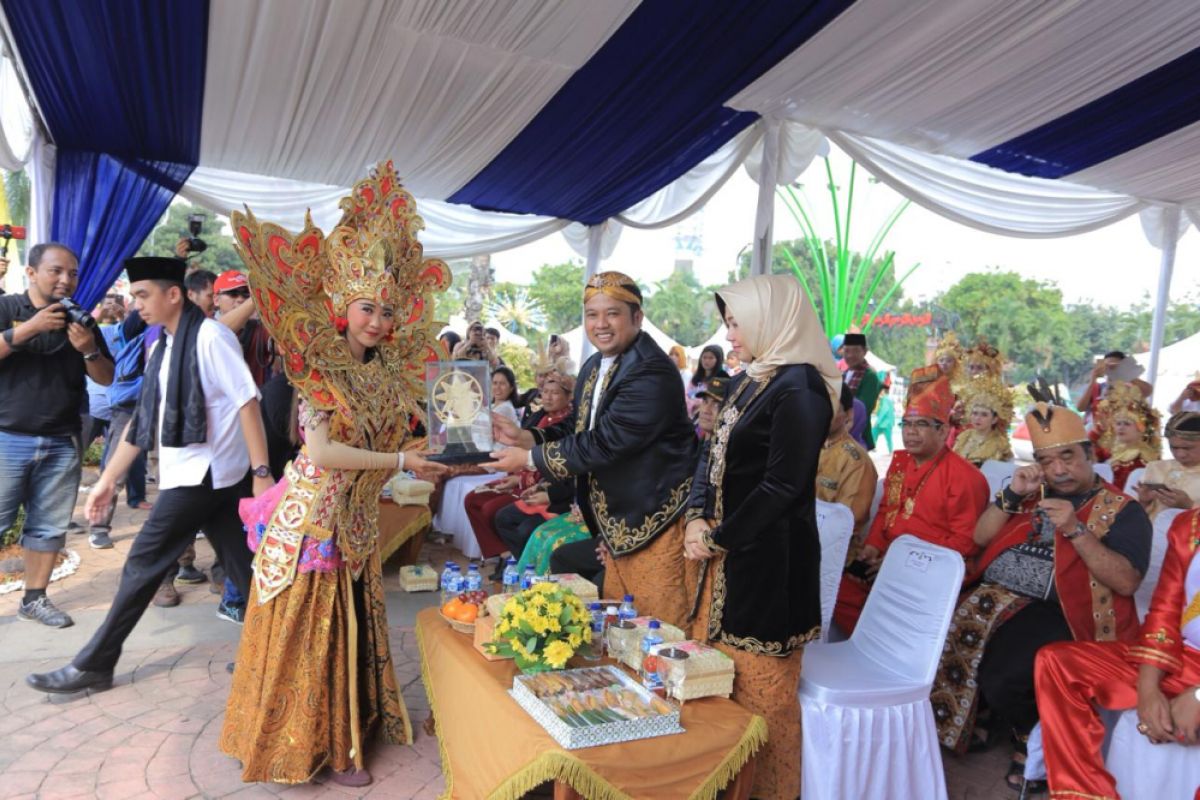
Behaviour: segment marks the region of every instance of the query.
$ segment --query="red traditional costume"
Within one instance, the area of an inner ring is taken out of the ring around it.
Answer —
[[[1117,798],[1115,780],[1105,769],[1101,750],[1106,731],[1096,708],[1125,709],[1136,707],[1139,664],[1160,668],[1165,674],[1159,687],[1169,699],[1200,686],[1200,558],[1195,557],[1200,543],[1200,510],[1193,509],[1178,516],[1168,534],[1168,548],[1149,612],[1135,641],[1060,643],[1046,647],[1038,654],[1035,674],[1048,776],[1052,797]]]
[[[973,539],[974,528],[988,501],[988,484],[980,471],[946,446],[922,465],[905,450],[894,453],[884,483],[884,497],[864,543],[885,554],[892,541],[903,534],[912,534],[928,542],[953,549],[968,557],[977,549]],[[937,367],[925,367],[914,372],[905,418],[924,417],[947,424],[954,399],[947,377],[937,377]],[[855,626],[870,589],[870,583],[848,574],[843,577],[833,617],[843,631],[850,634]],[[922,382],[931,375],[935,380]]]

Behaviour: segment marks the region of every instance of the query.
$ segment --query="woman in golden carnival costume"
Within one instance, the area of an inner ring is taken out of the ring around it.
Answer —
[[[1134,384],[1127,382],[1114,382],[1101,400],[1096,418],[1103,421],[1103,429],[1099,441],[1099,448],[1110,454],[1107,461],[1113,471],[1113,484],[1123,490],[1131,473],[1153,461],[1161,460],[1160,414],[1146,402],[1143,392]]]
[[[966,413],[966,429],[959,434],[954,445],[954,451],[977,466],[988,460],[1013,461],[1013,454],[1008,435],[1008,429],[1014,413],[1011,393],[1003,383],[989,376],[972,379],[962,387],[961,401]]]
[[[842,381],[810,301],[794,277],[777,275],[748,278],[718,291],[716,298],[733,350],[749,368],[730,382],[711,447],[699,461],[686,513],[685,556],[703,562],[701,596],[693,634],[731,656],[736,666],[733,698],[767,720],[768,743],[758,756],[752,796],[769,800],[792,800],[800,794],[800,712],[798,694],[802,647],[820,634],[820,546],[815,516],[816,471]]]
[[[952,389],[957,395],[964,377],[963,363],[964,351],[954,331],[948,331],[943,336],[934,352],[934,361],[941,373],[949,379]]]
[[[371,780],[364,767],[364,747],[376,731],[389,743],[411,742],[411,728],[394,672],[389,646],[377,535],[378,496],[385,483],[401,468],[438,472],[407,439],[409,419],[423,393],[423,363],[437,354],[432,296],[449,286],[449,271],[443,261],[424,259],[415,235],[423,226],[411,195],[402,189],[391,162],[386,162],[342,200],[343,217],[327,238],[309,219],[299,235],[237,212],[230,216],[238,250],[249,269],[249,283],[259,315],[278,346],[287,375],[298,394],[305,445],[274,489],[243,507],[255,572],[220,744],[222,751],[243,763],[243,781],[306,782],[327,766],[338,783],[362,786]]]

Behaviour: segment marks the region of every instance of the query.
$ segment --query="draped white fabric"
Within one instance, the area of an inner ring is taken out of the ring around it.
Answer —
[[[823,133],[800,123],[785,121],[782,126],[778,159],[776,181],[777,185],[786,185],[796,181],[816,157],[829,155],[829,143]],[[756,182],[760,182],[760,174],[763,152],[763,147],[759,145],[751,150],[744,163],[747,174]]]
[[[27,161],[32,143],[33,124],[31,111],[24,99],[13,62],[6,53],[0,61],[0,168],[9,171],[19,171]]]
[[[1200,19],[1191,0],[1168,0],[1153,4],[1110,2],[1065,2],[970,0],[858,0],[820,32],[729,101],[730,107],[792,119],[819,128],[869,136],[931,152],[966,157],[1023,133],[1107,93],[1193,49],[1200,38]]]
[[[472,0],[252,0],[213,0],[210,15],[208,61],[201,147],[202,165],[337,185],[351,185],[366,165],[385,157],[394,158],[409,189],[419,197],[446,198],[480,171],[516,136],[580,65],[586,62],[638,4],[638,0],[597,3],[586,0],[499,0],[483,4]]]
[[[1115,194],[1066,181],[1032,178],[1010,173],[963,159],[932,154],[901,145],[844,133],[829,133],[829,138],[874,175],[901,194],[938,214],[975,228],[1004,235],[1032,238],[1072,235],[1104,227],[1144,208],[1147,204],[1133,197]]]
[[[55,181],[55,170],[57,149],[45,139],[40,130],[34,130],[27,165],[29,172],[31,195],[27,241],[31,243],[50,241],[52,205]]]

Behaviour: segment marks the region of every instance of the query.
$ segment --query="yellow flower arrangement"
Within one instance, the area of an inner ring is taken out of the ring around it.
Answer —
[[[542,582],[510,598],[505,602],[493,633],[493,641],[484,645],[489,653],[512,658],[523,672],[537,672],[552,669],[562,669],[580,646],[591,641],[592,636],[589,613],[584,604],[572,591],[550,582]]]

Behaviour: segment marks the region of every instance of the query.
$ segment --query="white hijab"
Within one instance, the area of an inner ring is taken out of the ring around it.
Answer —
[[[751,352],[754,360],[746,369],[751,378],[760,380],[773,374],[779,367],[792,364],[810,364],[820,373],[826,384],[834,411],[838,406],[843,378],[833,359],[829,344],[811,302],[796,279],[788,275],[752,276],[717,291],[718,304],[724,313],[734,317],[742,333],[742,345]]]

